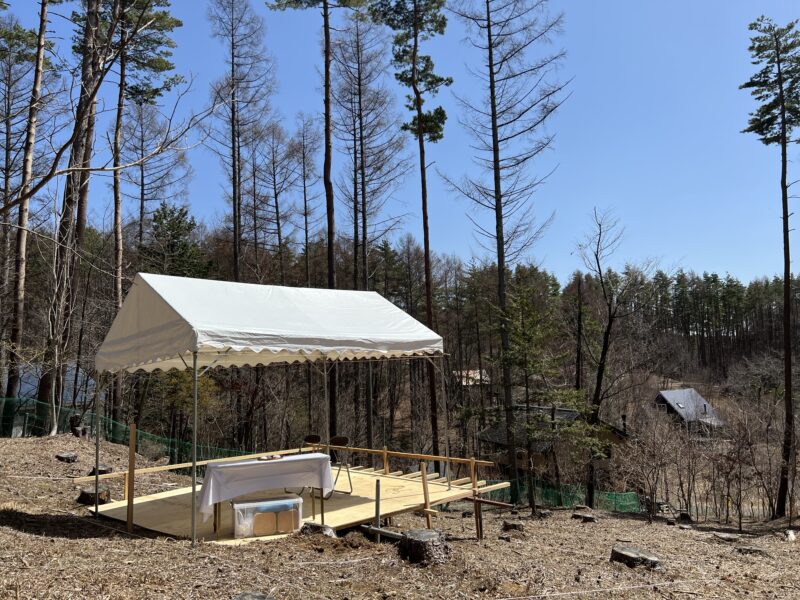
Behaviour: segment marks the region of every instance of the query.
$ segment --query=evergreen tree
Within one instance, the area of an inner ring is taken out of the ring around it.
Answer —
[[[393,41],[393,64],[397,70],[395,76],[400,83],[411,90],[406,106],[412,113],[412,119],[403,125],[403,129],[410,132],[417,139],[420,177],[425,279],[426,325],[433,329],[433,288],[428,217],[428,204],[426,142],[436,142],[443,138],[446,118],[446,111],[440,106],[425,110],[424,105],[426,97],[435,96],[441,88],[451,85],[452,78],[441,76],[434,72],[434,64],[431,56],[422,54],[420,48],[421,43],[437,35],[444,35],[447,19],[443,12],[445,0],[378,0],[373,7],[373,15],[396,32]],[[427,366],[432,434],[432,453],[439,455],[439,442],[437,396],[434,365],[429,361]]]
[[[208,263],[197,240],[197,222],[190,215],[187,207],[173,205],[163,201],[158,209],[154,212],[151,229],[146,238],[141,250],[142,269],[146,272],[187,277],[205,277],[208,272]]]
[[[765,145],[777,144],[780,148],[781,172],[780,183],[782,215],[783,259],[783,343],[784,367],[784,402],[785,416],[781,471],[775,518],[785,516],[789,491],[789,474],[795,455],[794,413],[792,388],[791,261],[790,246],[788,161],[787,153],[794,129],[800,124],[800,32],[797,28],[799,21],[793,21],[783,27],[778,26],[769,18],[762,16],[748,27],[753,33],[749,49],[753,64],[761,68],[741,87],[750,91],[760,105],[750,116],[748,127],[743,131],[756,134]]]

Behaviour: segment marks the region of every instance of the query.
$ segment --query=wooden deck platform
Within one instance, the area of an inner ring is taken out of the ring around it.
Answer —
[[[325,503],[325,523],[336,529],[347,528],[374,521],[375,512],[375,495],[376,481],[380,479],[381,497],[381,516],[386,517],[409,512],[421,511],[425,508],[422,479],[414,474],[400,475],[386,475],[381,471],[358,468],[351,468],[353,491],[351,495],[335,493]],[[175,537],[191,537],[191,488],[187,487],[135,498],[133,520],[137,526]],[[233,518],[230,503],[221,503],[221,529],[218,535],[213,532],[213,518],[203,522],[199,515],[197,522],[198,539],[223,543],[240,543],[266,538],[233,539]],[[433,506],[472,497],[473,493],[471,482],[460,480],[460,485],[448,485],[446,481],[429,482],[429,503]],[[127,502],[123,500],[99,506],[99,513],[103,516],[125,522],[127,515]],[[312,521],[312,505],[310,495],[306,492],[303,496],[303,521]],[[282,489],[248,496],[236,500],[262,499],[284,495]],[[508,483],[485,486],[483,482],[479,482],[479,494],[508,486]],[[346,474],[343,470],[337,485],[337,490],[344,490],[348,487]],[[315,522],[320,522],[320,504],[317,498]]]

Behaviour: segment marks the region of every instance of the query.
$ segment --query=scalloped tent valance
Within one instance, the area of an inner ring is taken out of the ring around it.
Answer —
[[[192,364],[193,353],[197,351],[198,367],[223,367],[313,361],[325,358],[331,360],[366,359],[442,355],[443,338],[375,292],[283,287],[187,278],[139,273],[136,277],[123,304],[97,354],[95,364],[98,372],[183,369]]]

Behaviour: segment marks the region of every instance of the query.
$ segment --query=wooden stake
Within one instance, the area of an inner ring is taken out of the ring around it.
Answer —
[[[384,446],[383,449],[383,471],[384,475],[389,474],[389,467],[388,452],[386,446]]]
[[[380,516],[380,479],[376,479],[375,486],[375,494],[376,498],[375,503],[375,512],[374,527],[379,531],[376,531],[376,540],[379,544],[381,540],[380,527],[381,527]]]
[[[425,462],[421,460],[420,465],[420,470],[422,482],[424,502],[424,509],[430,509],[430,502],[427,475],[427,466]],[[430,513],[426,513],[425,516],[427,529],[432,529],[432,517]]]
[[[136,461],[136,444],[137,440],[136,425],[132,423],[129,428],[129,443],[128,466],[128,471],[126,479],[125,494],[127,502],[127,531],[132,533],[133,529],[134,505],[134,484]]]

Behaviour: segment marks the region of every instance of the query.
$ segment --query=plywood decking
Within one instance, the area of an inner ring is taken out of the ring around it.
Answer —
[[[375,513],[375,482],[380,479],[381,495],[381,516],[390,516],[424,509],[423,485],[420,479],[389,475],[365,469],[351,469],[353,492],[350,496],[336,492],[325,503],[325,523],[336,529],[342,529],[373,521]],[[191,488],[185,487],[134,499],[133,521],[137,526],[175,537],[191,537]],[[221,530],[218,537],[213,531],[213,518],[203,522],[198,514],[197,527],[198,540],[240,543],[260,539],[233,540],[232,510],[229,502],[221,503]],[[470,484],[448,487],[447,483],[428,481],[430,506],[472,497],[473,492]],[[127,515],[127,502],[123,500],[100,506],[99,513],[104,516],[125,522]],[[312,521],[312,503],[308,492],[303,495],[303,521]],[[241,499],[260,499],[284,495],[283,489],[248,496]],[[337,490],[345,490],[348,486],[346,472],[342,471],[337,484]],[[320,502],[316,499],[316,522],[320,522]],[[499,486],[481,487],[480,492],[486,492]]]

